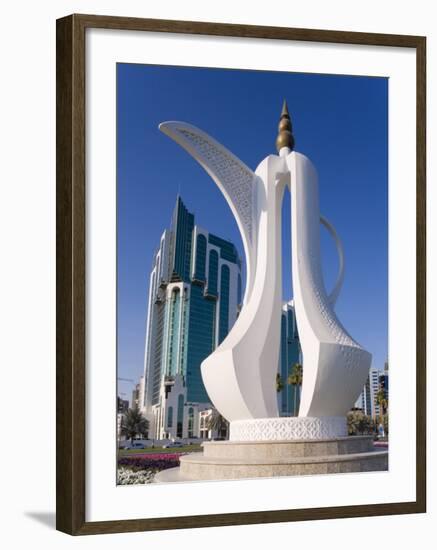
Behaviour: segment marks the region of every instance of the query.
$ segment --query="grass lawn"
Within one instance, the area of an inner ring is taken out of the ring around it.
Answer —
[[[158,447],[142,449],[135,449],[119,450],[119,456],[127,456],[139,454],[143,455],[146,454],[167,454],[165,453],[171,454],[193,452],[197,452],[202,451],[201,444],[193,444],[175,448],[170,448],[166,449],[162,447]]]

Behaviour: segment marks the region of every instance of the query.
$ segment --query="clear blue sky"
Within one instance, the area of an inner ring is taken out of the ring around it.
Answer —
[[[176,196],[179,191],[188,209],[195,214],[196,223],[219,236],[233,241],[244,259],[242,244],[237,226],[223,196],[204,170],[178,145],[158,130],[159,122],[174,120],[189,122],[210,134],[245,162],[253,170],[266,155],[274,153],[278,121],[283,99],[287,99],[292,121],[297,150],[310,158],[318,169],[321,212],[336,226],[345,250],[345,281],[336,309],[339,318],[354,338],[373,354],[373,367],[382,368],[387,356],[388,166],[388,80],[383,78],[232,70],[117,64],[117,190],[118,334],[118,376],[138,380],[143,371],[143,363],[148,287],[152,257],[164,229],[169,226]],[[291,297],[289,214],[285,199],[283,211],[283,264],[284,300]],[[326,287],[330,289],[335,278],[337,263],[335,247],[322,228],[322,252]],[[131,384],[121,382],[118,390],[130,398]]]

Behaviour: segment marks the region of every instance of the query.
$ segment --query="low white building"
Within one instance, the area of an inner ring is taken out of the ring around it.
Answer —
[[[377,395],[381,386],[381,377],[388,376],[388,366],[386,370],[382,371],[377,369],[371,368],[365,385],[355,405],[355,407],[363,410],[364,414],[376,418],[380,416],[380,406],[378,402]]]
[[[150,422],[150,428],[149,437],[158,440],[173,440],[186,439],[207,438],[204,425],[201,432],[200,415],[204,412],[211,412],[211,403],[192,403],[187,401],[187,390],[181,375],[177,374],[171,377],[164,377],[161,384],[158,403],[152,406],[152,414],[147,416]],[[206,418],[203,414],[202,418]]]

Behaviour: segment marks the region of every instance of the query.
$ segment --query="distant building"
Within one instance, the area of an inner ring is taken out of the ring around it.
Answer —
[[[121,414],[124,414],[129,408],[129,402],[128,400],[124,400],[120,397],[118,395],[117,400],[117,412]]]
[[[140,385],[138,384],[136,384],[132,392],[131,404],[131,408],[135,408],[135,407],[139,406],[139,391]]]
[[[138,408],[142,409],[143,407],[144,402],[145,382],[144,376],[141,376],[140,379],[139,383],[136,384],[133,391],[132,390],[131,408]]]
[[[199,437],[202,439],[212,439],[212,435],[209,424],[212,413],[212,409],[206,409],[199,412]]]
[[[171,227],[163,232],[158,249],[154,256],[150,276],[147,319],[143,408],[151,423],[151,433],[155,439],[199,437],[201,432],[199,413],[212,407],[201,377],[200,364],[224,339],[236,320],[241,302],[241,262],[236,249],[232,243],[214,235],[195,224],[194,215],[187,210],[179,196],[173,214]]]
[[[380,414],[379,411],[379,405],[377,402],[377,395],[379,387],[379,379],[380,371],[371,367],[369,375],[372,404],[372,416],[376,417]]]
[[[226,434],[226,429],[224,429],[224,426],[218,427],[213,427],[211,424],[211,419],[216,412],[212,407],[211,409],[206,409],[199,412],[199,435],[201,439],[209,439],[224,438]]]
[[[121,427],[124,415],[124,413],[117,412],[117,439],[120,443],[121,440],[125,440],[127,438],[123,435],[121,435]]]
[[[117,396],[117,436],[118,442],[126,437],[121,435],[121,428],[122,422],[126,412],[128,411],[129,407],[129,400],[122,399],[120,396]]]
[[[360,396],[355,404],[355,408],[360,408],[365,414],[375,418],[380,416],[380,406],[377,397],[378,393],[381,388],[384,390],[384,397],[388,402],[388,390],[389,386],[388,377],[388,363],[386,362],[384,366],[384,371],[376,370],[378,369],[371,368],[366,383]]]
[[[278,408],[280,416],[290,416],[297,415],[300,402],[300,387],[293,387],[286,382],[294,364],[298,363],[302,364],[301,352],[294,309],[292,300],[283,304],[281,316],[281,328],[279,361],[278,372],[283,385],[282,391],[278,392]]]
[[[373,399],[370,380],[370,372],[368,376],[362,392],[355,405],[355,408],[361,409],[365,415],[372,416],[372,418],[374,414],[373,409]]]
[[[373,417],[377,416],[379,413],[379,406],[377,403],[376,398],[379,387],[379,377],[380,371],[371,367],[369,374],[362,392],[355,404],[355,408],[359,408],[367,415]]]

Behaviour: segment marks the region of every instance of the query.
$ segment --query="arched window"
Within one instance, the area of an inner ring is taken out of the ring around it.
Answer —
[[[182,438],[183,436],[183,424],[184,402],[184,396],[183,394],[179,394],[178,399],[177,421],[177,437]]]
[[[188,411],[188,437],[191,438],[193,437],[194,427],[194,410],[191,406]]]
[[[205,282],[206,259],[207,243],[205,236],[199,233],[196,240],[196,253],[195,274],[194,278],[199,281]]]
[[[167,374],[170,376],[174,376],[177,372],[178,368],[178,353],[180,332],[179,328],[180,320],[180,310],[181,304],[180,293],[180,289],[176,287],[173,290],[171,296],[169,328],[168,345],[168,358],[169,356]]]
[[[168,407],[167,416],[167,428],[172,428],[173,426],[173,407],[171,406]]]
[[[218,254],[216,250],[211,250],[209,254],[209,258],[208,281],[208,294],[215,296],[217,295],[218,273],[218,263],[219,259]]]

